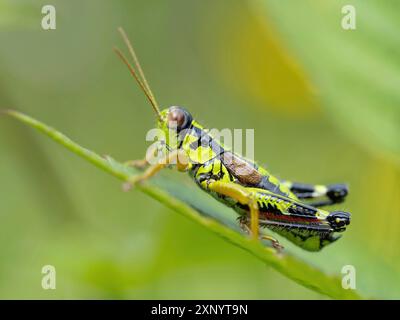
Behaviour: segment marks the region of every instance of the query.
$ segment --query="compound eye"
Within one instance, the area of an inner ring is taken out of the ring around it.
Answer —
[[[183,126],[186,122],[186,114],[183,110],[176,108],[171,109],[168,114],[168,125],[170,128],[174,128],[174,127],[178,129],[182,128]]]

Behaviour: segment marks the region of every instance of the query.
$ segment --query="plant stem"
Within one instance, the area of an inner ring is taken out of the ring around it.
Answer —
[[[197,206],[189,201],[183,201],[162,188],[146,183],[136,187],[141,191],[184,216],[194,221],[220,236],[235,245],[249,252],[256,257],[282,274],[296,282],[312,290],[336,299],[363,299],[355,290],[346,290],[342,288],[340,278],[336,276],[331,276],[299,259],[292,255],[286,254],[277,254],[274,249],[266,247],[259,241],[255,241],[220,223],[216,220],[209,217],[214,215],[212,213],[200,212],[193,208]],[[81,146],[53,128],[43,123],[17,111],[7,110],[3,113],[5,113],[35,128],[48,136],[74,153],[78,155],[100,168],[118,178],[125,181],[138,171],[134,169],[126,166],[114,160],[110,157],[102,157],[94,152]]]

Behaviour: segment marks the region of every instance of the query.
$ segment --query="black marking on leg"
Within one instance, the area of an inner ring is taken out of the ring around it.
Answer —
[[[337,232],[341,232],[345,230],[346,226],[350,224],[350,214],[346,212],[340,211],[335,211],[333,212],[332,212],[328,215],[327,220],[332,228]]]
[[[328,198],[332,200],[335,203],[342,202],[344,199],[348,194],[348,186],[344,184],[333,184],[327,186],[328,188],[327,194]]]

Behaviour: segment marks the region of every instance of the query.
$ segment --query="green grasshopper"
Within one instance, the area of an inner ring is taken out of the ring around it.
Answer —
[[[148,179],[164,168],[174,166],[180,171],[187,171],[200,188],[239,213],[239,225],[256,240],[263,239],[271,241],[272,246],[278,250],[283,248],[276,239],[268,235],[260,235],[259,228],[266,227],[306,250],[311,251],[318,251],[339,238],[338,232],[343,232],[350,223],[350,213],[339,211],[328,212],[319,207],[342,202],[348,193],[348,188],[345,184],[313,185],[279,180],[262,167],[238,154],[234,153],[227,148],[206,129],[196,122],[188,111],[181,107],[173,106],[161,111],[145,77],[134,50],[124,31],[120,27],[119,31],[135,63],[136,70],[118,48],[113,49],[126,65],[148,99],[157,117],[157,127],[165,133],[165,139],[160,141],[158,149],[162,151],[163,156],[157,163],[149,164],[151,158],[156,156],[154,152],[146,159],[126,162],[127,164],[145,169],[143,174],[132,176],[125,185],[125,189],[129,190],[131,186]]]

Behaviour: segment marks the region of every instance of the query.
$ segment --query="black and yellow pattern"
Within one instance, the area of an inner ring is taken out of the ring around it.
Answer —
[[[170,112],[180,112],[191,120],[183,126],[177,127],[175,133],[177,143],[170,149],[179,149],[187,156],[188,162],[186,169],[200,187],[220,201],[234,209],[245,223],[250,223],[250,211],[248,203],[242,203],[235,198],[220,191],[209,187],[211,183],[218,181],[226,186],[233,185],[242,187],[238,192],[247,192],[252,195],[258,207],[259,213],[259,225],[268,228],[285,237],[297,245],[307,250],[317,251],[340,237],[335,233],[344,231],[350,220],[350,214],[343,212],[329,212],[320,208],[321,206],[341,202],[347,194],[347,187],[340,184],[328,186],[293,183],[288,181],[281,181],[272,175],[264,168],[224,147],[221,142],[192,118],[188,111],[179,107],[172,107],[161,112],[162,119],[167,119]],[[171,129],[166,121],[160,121],[159,127],[171,133]],[[307,204],[307,198],[317,202]]]
[[[148,99],[158,119],[158,128],[163,132],[163,137],[158,145],[162,150],[164,157],[159,162],[148,167],[142,176],[134,176],[124,185],[128,190],[131,185],[149,178],[165,167],[175,164],[179,171],[188,171],[200,187],[220,201],[234,209],[240,216],[241,226],[251,233],[254,239],[259,239],[259,226],[266,227],[285,237],[302,248],[312,251],[317,251],[337,239],[336,232],[344,231],[346,227],[350,222],[350,215],[345,212],[328,212],[318,207],[343,201],[347,193],[347,187],[343,185],[317,186],[280,181],[266,170],[255,163],[225,148],[219,140],[195,121],[190,113],[183,108],[174,106],[161,111],[149,86],[133,48],[124,31],[120,28],[120,33],[129,50],[135,65],[136,69],[132,66],[122,52],[116,48],[114,50],[126,65]],[[270,240],[276,249],[282,248],[274,238],[263,235],[261,238]],[[130,164],[142,166],[147,160],[134,161]],[[313,203],[304,203],[308,199],[312,199]]]

